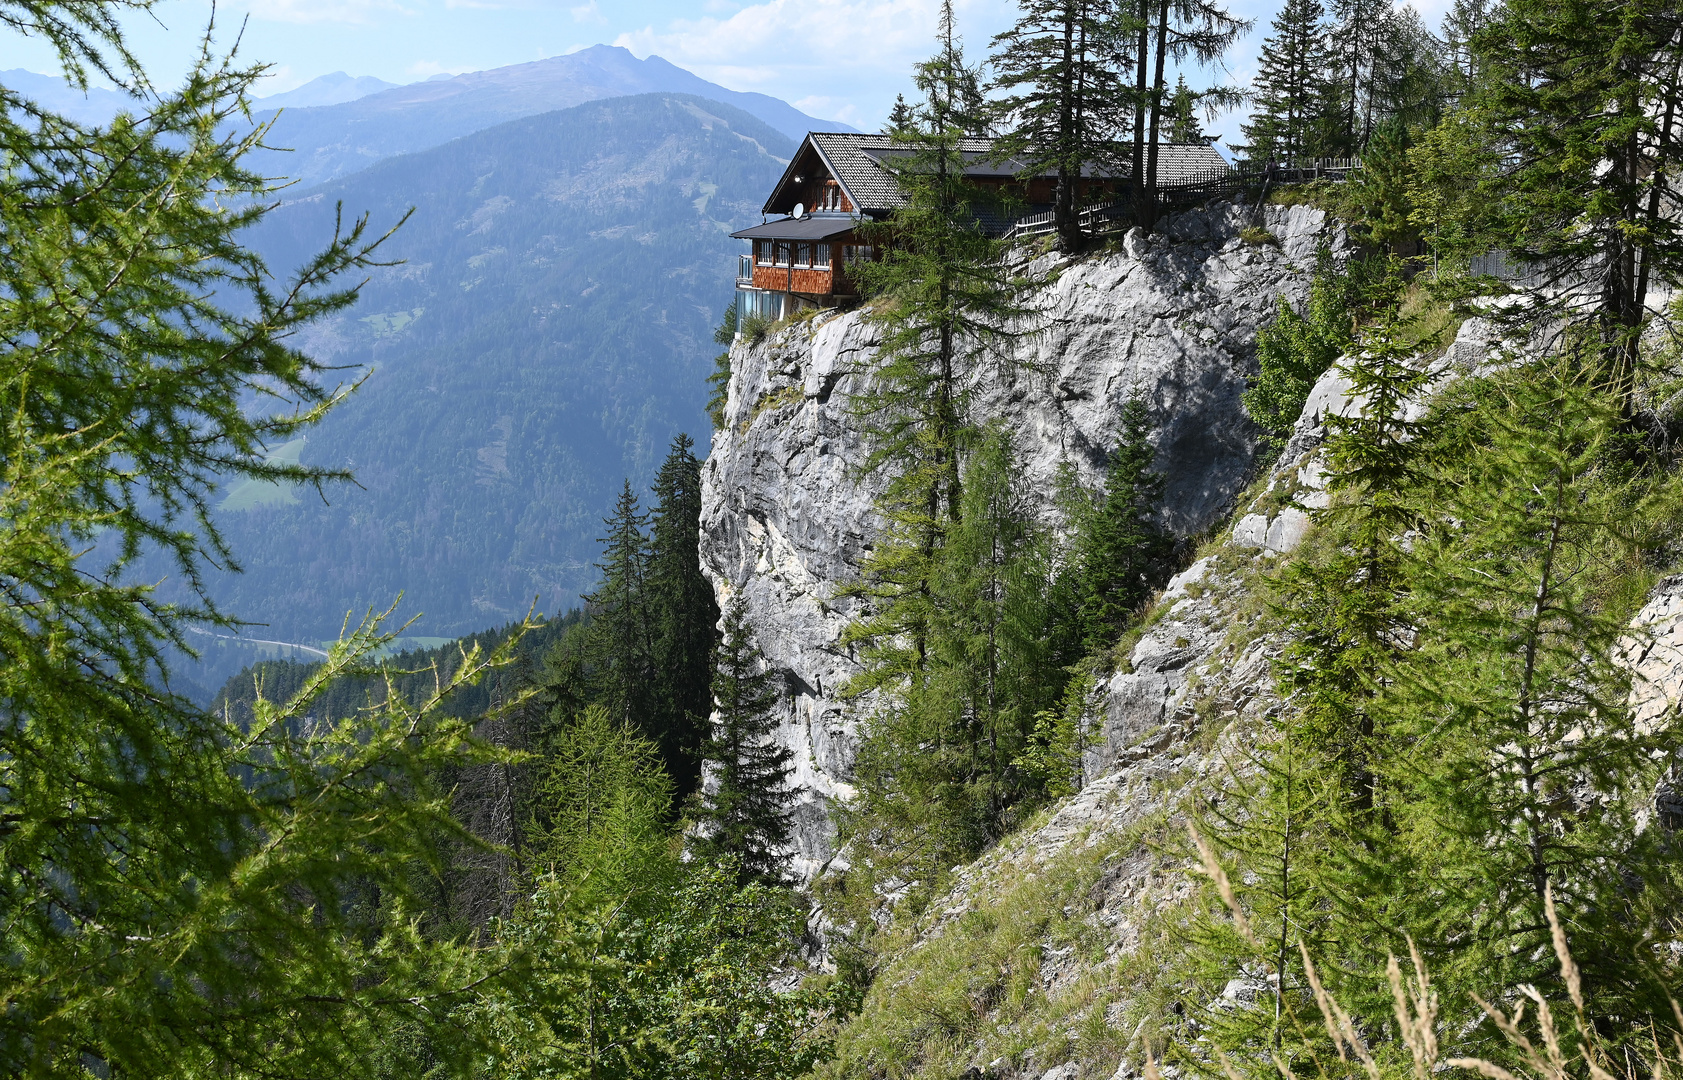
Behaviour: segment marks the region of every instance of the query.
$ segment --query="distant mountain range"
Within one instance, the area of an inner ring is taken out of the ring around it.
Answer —
[[[689,432],[704,455],[711,431],[703,409],[715,346],[710,336],[732,294],[738,243],[728,233],[759,220],[759,207],[806,130],[845,129],[769,97],[726,90],[660,59],[602,45],[550,60],[395,87],[339,72],[259,103],[285,106],[269,142],[297,148],[252,162],[270,175],[300,178],[279,210],[246,238],[283,274],[327,241],[337,203],[383,229],[416,208],[385,254],[406,262],[374,275],[353,311],[313,330],[306,346],[321,358],[372,374],[363,388],[305,440],[270,449],[279,458],[352,467],[360,484],[332,491],[330,506],[309,493],[247,483],[226,493],[219,518],[246,573],[217,578],[213,591],[227,612],[260,623],[237,641],[201,634],[206,661],[180,675],[209,689],[261,655],[304,656],[338,634],[347,613],[385,607],[403,593],[403,613],[426,613],[411,642],[421,645],[520,618],[534,601],[547,613],[566,609],[595,583],[601,521],[625,477],[643,491],[676,433]],[[15,71],[0,73],[0,84],[77,118],[98,123],[132,102],[111,90],[72,91],[59,79]],[[169,580],[172,567],[141,568],[145,580]]]
[[[398,88],[399,84],[392,83],[370,76],[353,77],[342,71],[318,77],[292,90],[258,98],[257,104],[267,109],[319,107],[343,104],[383,91]]]
[[[0,85],[29,99],[44,108],[84,124],[104,123],[122,109],[133,107],[133,100],[121,92],[94,86],[85,93],[71,86],[56,76],[44,75],[21,69],[0,70]]]
[[[657,92],[689,94],[729,105],[757,118],[789,138],[798,140],[809,130],[854,130],[840,122],[811,118],[785,102],[765,95],[728,90],[654,56],[641,61],[624,48],[598,45],[568,55],[398,87],[331,106],[288,110],[278,118],[269,142],[293,150],[253,159],[259,168],[314,184],[352,173],[382,159],[427,148],[506,121],[612,97]]]
[[[808,116],[784,101],[762,94],[734,91],[705,80],[654,55],[640,61],[626,48],[601,45],[538,61],[399,86],[366,76],[355,77],[339,72],[317,78],[296,89],[256,100],[258,119],[276,121],[268,142],[285,150],[256,152],[248,162],[270,175],[289,177],[307,186],[346,176],[392,156],[424,150],[507,121],[609,98],[655,92],[689,94],[738,108],[795,141],[811,130],[852,131],[847,124]],[[97,87],[84,94],[57,78],[16,69],[0,73],[0,85],[17,91],[47,107],[84,122],[97,123],[134,104],[125,94]]]
[[[403,592],[403,612],[427,614],[411,634],[448,637],[519,618],[535,600],[548,613],[563,610],[595,583],[602,520],[625,477],[644,493],[675,434],[688,431],[705,454],[711,431],[703,409],[715,346],[710,336],[732,294],[739,243],[728,232],[759,220],[759,206],[795,147],[782,132],[739,109],[692,95],[651,94],[613,98],[498,125],[430,150],[394,158],[291,199],[248,237],[278,272],[300,263],[330,237],[336,205],[370,213],[377,229],[416,209],[384,254],[408,261],[375,274],[352,311],[314,329],[305,347],[330,362],[373,372],[365,385],[303,441],[271,449],[279,457],[354,468],[358,484],[333,490],[326,506],[312,492],[246,484],[227,493],[219,519],[246,572],[214,581],[216,596],[229,612],[263,623],[250,637],[315,645],[337,636],[346,613],[385,607]],[[210,688],[256,656],[218,647],[224,670],[202,670],[193,677]],[[161,564],[143,575],[156,581],[170,572]]]

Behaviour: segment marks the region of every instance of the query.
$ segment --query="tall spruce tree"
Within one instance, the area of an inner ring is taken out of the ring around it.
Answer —
[[[700,755],[712,706],[712,668],[719,614],[713,590],[700,568],[701,465],[686,434],[678,435],[655,480],[644,607],[650,621],[652,673],[655,679],[653,715],[646,726],[659,747],[680,799],[697,790],[700,778]]]
[[[962,513],[945,527],[942,544],[920,568],[927,575],[918,600],[923,614],[921,652],[913,654],[905,641],[871,641],[864,672],[848,686],[848,693],[876,692],[855,767],[856,795],[844,819],[848,835],[865,838],[871,850],[864,861],[881,861],[891,876],[911,871],[931,886],[946,868],[998,838],[1013,819],[1010,812],[1049,778],[1033,776],[1020,766],[1041,712],[1058,708],[1068,673],[1060,663],[1050,601],[1057,561],[1046,533],[1036,525],[1009,434],[992,424],[979,437],[964,472]]]
[[[1331,77],[1328,82],[1331,125],[1328,136],[1338,154],[1359,155],[1364,150],[1373,129],[1383,117],[1380,104],[1389,63],[1388,47],[1392,36],[1393,7],[1387,0],[1334,0],[1334,25],[1328,42]]]
[[[1362,814],[1373,814],[1384,802],[1378,790],[1382,733],[1369,703],[1382,694],[1391,666],[1408,642],[1404,538],[1419,522],[1420,511],[1415,501],[1429,421],[1408,416],[1409,403],[1431,380],[1412,363],[1418,344],[1399,339],[1392,323],[1383,323],[1363,335],[1354,354],[1339,367],[1359,405],[1350,415],[1327,417],[1328,507],[1314,511],[1313,520],[1327,534],[1315,557],[1296,560],[1280,577],[1284,599],[1275,609],[1294,642],[1282,656],[1277,676],[1293,697],[1292,729],[1299,746],[1335,770],[1342,806]]]
[[[999,158],[1022,162],[1024,176],[1056,175],[1052,217],[1063,251],[1079,251],[1083,240],[1078,220],[1088,168],[1118,164],[1115,146],[1127,119],[1129,99],[1123,78],[1132,37],[1114,0],[1023,0],[1016,24],[993,39],[993,88],[1005,93],[992,102],[1005,127],[994,148]]]
[[[1149,439],[1152,429],[1149,408],[1143,398],[1135,394],[1123,407],[1117,445],[1110,455],[1103,491],[1081,525],[1078,542],[1080,613],[1085,643],[1090,652],[1113,646],[1130,618],[1164,577],[1174,542],[1157,518],[1166,480],[1152,468],[1157,454]]]
[[[1495,12],[1495,0],[1455,0],[1441,25],[1440,35],[1443,42],[1447,94],[1454,101],[1459,103],[1480,81],[1483,69],[1473,45],[1474,37],[1486,27]]]
[[[730,857],[742,880],[782,884],[793,823],[792,803],[799,793],[791,784],[794,752],[774,740],[778,674],[767,666],[753,638],[745,602],[739,595],[726,610],[723,637],[717,649],[712,687],[715,712],[703,754],[713,785],[696,799],[691,849],[704,858]]]
[[[1009,343],[1025,314],[1003,261],[1004,245],[988,236],[976,214],[988,197],[965,179],[961,142],[966,65],[947,2],[943,7],[939,53],[918,66],[916,79],[926,98],[917,109],[914,128],[895,136],[906,152],[890,168],[907,201],[891,222],[871,229],[884,240],[884,257],[858,268],[862,285],[889,300],[871,315],[881,331],[877,365],[849,404],[870,442],[864,471],[889,470],[889,480],[877,506],[889,520],[890,538],[873,549],[859,591],[874,602],[874,615],[850,629],[848,641],[864,646],[868,672],[864,679],[874,687],[894,685],[922,668],[927,659],[931,582],[947,530],[962,514],[961,458],[975,436],[969,401],[977,375],[990,360],[1005,375],[1011,371]]]
[[[1179,64],[1191,60],[1201,65],[1215,64],[1251,25],[1249,21],[1235,17],[1215,0],[1140,0],[1136,9],[1134,123],[1131,163],[1135,221],[1148,230],[1155,222],[1159,203],[1158,172],[1160,138],[1166,126],[1169,99],[1166,81],[1169,59]],[[1216,87],[1201,92],[1207,106],[1237,105],[1244,97],[1236,88]]]
[[[1683,11],[1660,0],[1626,0],[1608,5],[1575,0],[1514,0],[1472,40],[1485,74],[1470,102],[1491,151],[1491,173],[1480,177],[1482,201],[1502,206],[1496,237],[1517,258],[1534,262],[1552,285],[1588,284],[1565,297],[1535,296],[1569,321],[1593,326],[1601,342],[1600,364],[1605,375],[1633,393],[1649,291],[1658,284],[1674,282],[1683,265],[1683,234],[1674,215],[1663,209],[1676,197],[1675,178],[1682,153],[1678,130],[1683,58]]]
[[[648,519],[627,479],[610,517],[606,518],[607,534],[598,541],[604,545],[602,560],[597,566],[603,577],[595,592],[585,595],[589,619],[584,657],[590,675],[592,699],[603,706],[616,723],[631,723],[647,733],[653,717],[658,683],[654,663],[654,625],[648,599],[650,553],[647,532]]]
[[[1272,22],[1272,35],[1263,42],[1253,86],[1254,109],[1242,129],[1248,144],[1244,149],[1249,160],[1292,162],[1317,155],[1316,136],[1321,126],[1320,106],[1325,102],[1324,80],[1328,59],[1326,51],[1327,26],[1324,6],[1317,0],[1287,0]]]

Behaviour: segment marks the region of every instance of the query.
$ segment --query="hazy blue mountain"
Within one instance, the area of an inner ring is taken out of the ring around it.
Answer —
[[[740,109],[793,140],[812,130],[854,130],[838,122],[811,118],[784,102],[766,95],[728,90],[654,56],[640,61],[624,48],[599,45],[564,56],[398,87],[342,104],[315,108],[289,108],[277,121],[270,143],[291,149],[257,163],[268,172],[317,183],[354,172],[386,157],[424,149],[505,121],[612,97],[655,92],[688,93]]]
[[[372,76],[351,76],[341,71],[318,77],[292,90],[259,98],[254,103],[264,109],[319,107],[345,103],[400,86]]]
[[[644,492],[675,434],[686,431],[706,450],[705,377],[718,350],[710,336],[732,294],[738,247],[727,232],[759,220],[759,206],[793,150],[792,141],[746,112],[694,96],[655,94],[611,99],[503,124],[427,151],[397,158],[293,198],[250,237],[278,269],[296,264],[330,235],[336,204],[369,213],[381,229],[416,207],[388,251],[408,261],[376,274],[354,311],[317,329],[308,343],[319,356],[372,375],[361,389],[304,442],[271,449],[309,462],[353,467],[360,487],[344,486],[325,505],[312,493],[246,486],[227,493],[221,519],[247,573],[217,580],[216,592],[232,613],[268,624],[251,637],[312,645],[336,636],[347,611],[386,606],[404,592],[403,612],[427,614],[414,635],[454,636],[520,617],[536,597],[543,611],[562,611],[595,582],[601,523],[625,477]],[[232,670],[194,675],[213,688]],[[218,648],[237,668],[253,656]]]
[[[133,108],[134,102],[128,95],[111,89],[93,87],[84,92],[73,87],[56,75],[45,75],[21,69],[0,71],[0,86],[20,94],[44,108],[85,124],[100,124],[108,120],[123,108]]]

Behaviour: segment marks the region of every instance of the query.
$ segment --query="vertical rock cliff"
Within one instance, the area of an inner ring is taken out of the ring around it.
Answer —
[[[1158,468],[1167,478],[1164,517],[1181,537],[1197,536],[1224,519],[1251,478],[1258,434],[1243,414],[1239,398],[1254,368],[1255,332],[1275,315],[1279,300],[1302,301],[1319,244],[1346,254],[1345,237],[1312,207],[1264,207],[1259,219],[1268,239],[1252,244],[1238,235],[1253,220],[1247,208],[1221,204],[1173,217],[1161,235],[1127,234],[1118,252],[1069,261],[1039,260],[1053,282],[1041,295],[1037,333],[1020,341],[1013,374],[981,373],[974,391],[981,415],[1006,420],[1032,486],[1049,495],[1060,463],[1068,460],[1087,483],[1097,484],[1125,402],[1138,393],[1151,405]],[[800,869],[811,875],[833,856],[827,800],[848,797],[857,719],[839,693],[858,669],[839,638],[855,611],[837,588],[855,579],[877,526],[871,506],[881,478],[857,474],[865,450],[849,397],[871,367],[876,334],[867,312],[822,315],[732,347],[728,404],[703,474],[702,562],[722,602],[744,595],[762,650],[786,682],[779,737],[795,751],[802,796],[798,835]],[[1167,716],[1178,656],[1193,645],[1183,634],[1144,662],[1158,678],[1111,687],[1103,727],[1108,740],[1094,751],[1093,772],[1109,768],[1128,744],[1152,733],[1144,718]]]

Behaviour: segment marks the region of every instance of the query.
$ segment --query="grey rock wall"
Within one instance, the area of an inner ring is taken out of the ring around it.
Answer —
[[[979,416],[1001,418],[1016,435],[1020,459],[1034,488],[1049,496],[1060,463],[1068,460],[1087,483],[1097,484],[1125,402],[1137,392],[1151,405],[1159,468],[1167,476],[1165,518],[1181,536],[1198,535],[1226,518],[1251,476],[1258,434],[1243,414],[1239,398],[1254,367],[1254,337],[1284,299],[1296,303],[1304,298],[1317,245],[1327,241],[1342,256],[1348,243],[1313,207],[1265,207],[1261,223],[1277,241],[1254,246],[1237,238],[1249,215],[1242,208],[1220,204],[1172,218],[1162,235],[1128,234],[1122,251],[1056,265],[1048,256],[1032,268],[1053,273],[1056,281],[1044,291],[1038,333],[1018,344],[1016,363],[977,374],[976,399]],[[797,857],[800,871],[813,875],[833,857],[828,800],[846,798],[862,703],[846,704],[839,693],[858,668],[840,638],[855,609],[837,590],[855,579],[878,524],[871,507],[881,478],[857,475],[865,450],[849,397],[872,362],[876,333],[866,314],[852,311],[790,326],[758,344],[736,343],[724,426],[715,435],[703,476],[702,564],[723,604],[742,594],[763,651],[787,684],[779,737],[795,750],[802,795]],[[1089,767],[1098,773],[1115,765],[1120,752],[1148,734],[1138,718],[1164,715],[1180,681],[1175,664],[1193,640],[1177,632],[1159,655],[1136,656],[1136,682],[1108,688],[1104,744],[1095,750]]]

